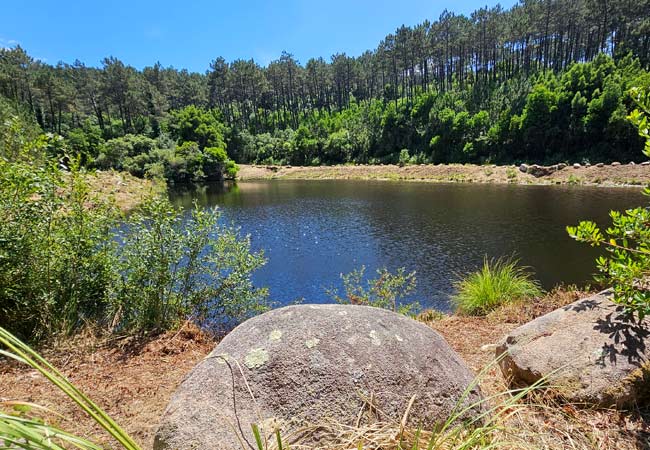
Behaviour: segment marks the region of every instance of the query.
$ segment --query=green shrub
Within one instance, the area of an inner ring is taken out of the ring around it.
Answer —
[[[506,259],[489,260],[486,258],[481,269],[470,274],[455,284],[457,292],[452,298],[452,303],[456,306],[458,313],[472,315],[483,315],[502,305],[539,296],[542,292],[538,282],[532,280],[529,272],[524,268],[518,266],[517,261]]]
[[[396,273],[392,273],[385,268],[377,269],[378,278],[370,279],[366,281],[367,288],[364,284],[365,265],[347,274],[341,274],[345,292],[344,296],[340,296],[336,289],[327,289],[328,294],[335,302],[343,304],[350,304],[365,305],[387,309],[405,314],[413,314],[420,308],[417,302],[400,304],[399,300],[407,296],[415,290],[416,286],[415,272],[407,273],[404,267],[398,269]]]
[[[410,163],[411,158],[408,149],[402,149],[399,154],[398,163],[399,166],[402,167]]]
[[[52,162],[39,166],[32,163],[0,161],[0,273],[0,324],[29,339],[62,332],[69,333],[85,321],[99,320],[104,312],[107,288],[113,283],[113,254],[111,229],[115,226],[118,214],[110,202],[98,198],[90,192],[83,173],[75,169],[65,175]]]
[[[213,327],[226,327],[267,309],[266,290],[254,288],[250,278],[253,271],[266,263],[262,253],[251,253],[249,237],[241,238],[236,230],[218,225],[219,214],[216,209],[194,208],[190,217],[185,218],[181,211],[174,209],[166,198],[153,198],[132,215],[121,231],[118,261],[119,281],[111,292],[110,309],[114,327],[131,332],[170,329],[187,319]]]
[[[134,332],[173,328],[188,317],[210,325],[228,326],[265,309],[266,291],[253,288],[249,275],[265,261],[261,254],[251,252],[249,238],[239,238],[238,231],[217,225],[219,214],[213,210],[196,209],[187,220],[163,198],[153,198],[125,222],[110,200],[93,195],[86,181],[86,174],[74,166],[70,172],[62,172],[55,163],[13,162],[0,158],[0,325],[29,340],[73,333],[86,322]]]

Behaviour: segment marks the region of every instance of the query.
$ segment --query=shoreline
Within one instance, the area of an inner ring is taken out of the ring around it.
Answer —
[[[522,172],[518,166],[511,165],[505,166],[489,165],[457,164],[435,165],[431,164],[398,166],[399,165],[347,165],[325,166],[299,166],[249,165],[240,164],[240,170],[237,177],[237,181],[282,179],[293,180],[357,180],[402,181],[438,183],[448,183],[453,182],[464,183],[537,185],[569,185],[615,187],[637,187],[650,184],[650,165],[633,164],[615,165],[568,166],[549,174],[537,177],[529,173]]]

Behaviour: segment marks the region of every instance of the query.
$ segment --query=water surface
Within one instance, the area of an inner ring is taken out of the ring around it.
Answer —
[[[547,289],[559,283],[583,284],[591,279],[594,269],[595,250],[570,240],[564,227],[581,219],[593,219],[606,226],[610,209],[623,209],[641,204],[645,201],[638,188],[610,188],[468,184],[432,184],[428,183],[332,180],[324,181],[275,180],[239,182],[235,185],[212,185],[190,191],[178,190],[170,194],[173,202],[189,209],[195,199],[202,206],[219,206],[227,223],[233,221],[246,234],[251,234],[253,249],[264,249],[268,263],[253,276],[258,286],[268,286],[273,300],[286,303],[301,299],[310,302],[331,301],[324,289],[342,286],[340,275],[365,265],[369,274],[384,266],[392,270],[402,266],[417,272],[418,288],[412,298],[425,306],[448,310],[448,299],[459,276],[480,266],[484,257],[516,255],[522,263],[533,268],[536,276]]]

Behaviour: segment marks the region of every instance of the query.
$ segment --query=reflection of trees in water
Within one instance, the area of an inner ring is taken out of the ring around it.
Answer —
[[[226,217],[253,234],[254,244],[265,249],[270,259],[264,271],[275,298],[296,297],[326,299],[322,289],[338,282],[338,274],[348,272],[365,264],[370,272],[384,265],[392,270],[402,266],[417,271],[418,289],[413,298],[428,306],[445,307],[454,280],[459,276],[480,266],[485,255],[492,257],[516,255],[522,264],[532,266],[544,286],[548,288],[561,281],[578,282],[589,280],[593,271],[593,250],[577,245],[566,235],[565,226],[585,217],[594,217],[599,221],[606,221],[608,210],[639,203],[637,190],[615,189],[593,189],[578,187],[408,183],[335,180],[322,181],[264,180],[221,185],[209,184],[196,189],[174,190],[172,197],[175,203],[189,208],[195,199],[202,205],[220,205]]]

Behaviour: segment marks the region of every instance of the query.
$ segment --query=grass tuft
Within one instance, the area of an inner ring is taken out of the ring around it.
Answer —
[[[542,290],[537,281],[532,279],[530,273],[527,268],[519,266],[517,260],[500,258],[489,260],[485,258],[482,268],[454,284],[458,293],[451,298],[459,314],[474,315],[485,315],[500,306],[540,296],[542,294]]]

